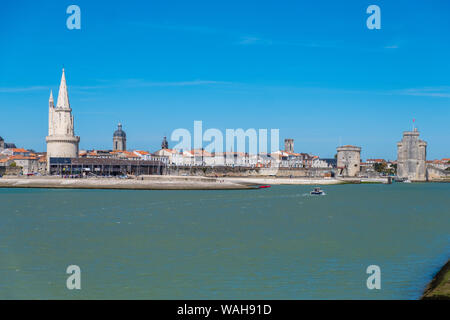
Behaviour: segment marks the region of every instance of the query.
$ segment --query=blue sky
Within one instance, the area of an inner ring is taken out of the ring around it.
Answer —
[[[24,147],[44,151],[47,128],[49,92],[52,88],[56,98],[62,67],[66,69],[70,100],[75,118],[75,131],[81,138],[80,149],[107,149],[112,147],[112,134],[118,122],[122,122],[128,137],[128,148],[156,151],[163,137],[177,128],[193,129],[193,120],[203,120],[203,128],[257,128],[280,128],[280,139],[295,138],[295,151],[332,157],[338,144],[354,144],[362,147],[362,158],[396,158],[396,142],[401,139],[402,131],[411,129],[413,117],[428,145],[428,158],[450,157],[450,18],[450,1],[438,1],[158,1],[17,1],[7,0],[0,3],[0,137]],[[81,7],[81,30],[68,30],[66,9],[71,3]],[[371,3],[381,7],[381,30],[368,30],[366,9]]]

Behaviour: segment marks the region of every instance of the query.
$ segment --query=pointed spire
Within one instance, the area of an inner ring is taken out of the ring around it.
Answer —
[[[53,109],[54,107],[54,101],[52,91],[51,89],[48,105],[49,103],[49,108]]]
[[[68,95],[67,86],[65,76],[65,72],[63,67],[62,74],[62,76],[60,84],[58,97],[57,102],[57,108],[70,108],[69,100]]]

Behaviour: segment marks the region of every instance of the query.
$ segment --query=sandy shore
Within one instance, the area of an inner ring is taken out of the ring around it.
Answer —
[[[258,187],[255,184],[243,182],[224,181],[223,179],[218,179],[198,177],[177,177],[159,176],[157,177],[143,177],[144,180],[130,179],[106,178],[70,179],[53,177],[3,177],[0,181],[0,188],[56,188],[79,189],[119,189],[142,190],[221,190],[244,189],[253,189]]]

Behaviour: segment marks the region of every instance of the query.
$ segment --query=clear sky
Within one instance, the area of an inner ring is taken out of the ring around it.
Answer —
[[[177,128],[193,129],[193,120],[203,120],[203,128],[257,128],[280,128],[280,139],[295,138],[295,151],[312,153],[324,157],[333,157],[338,143],[362,146],[362,158],[396,158],[396,142],[401,139],[402,131],[411,129],[414,118],[424,140],[428,141],[428,158],[450,157],[450,1],[282,1],[234,1],[181,1],[177,0],[121,1],[24,1],[2,0],[0,4],[0,136],[22,147],[44,151],[48,124],[48,96],[52,88],[56,99],[62,68],[65,68],[76,132],[81,138],[80,149],[112,149],[112,133],[120,121],[128,135],[128,148],[157,151],[163,138]],[[81,8],[81,30],[70,30],[66,28],[67,6],[75,4]],[[381,30],[368,30],[366,7],[376,3],[381,9]]]

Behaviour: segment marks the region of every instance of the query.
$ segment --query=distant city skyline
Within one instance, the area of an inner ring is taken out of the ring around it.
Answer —
[[[280,129],[280,149],[285,138],[294,138],[296,151],[332,158],[338,145],[350,144],[362,147],[361,158],[396,159],[397,142],[401,140],[403,131],[412,130],[414,117],[422,138],[428,142],[427,159],[439,159],[449,156],[450,82],[450,43],[448,39],[450,2],[442,1],[417,3],[378,1],[382,16],[382,30],[368,30],[365,24],[369,2],[353,1],[341,2],[327,1],[320,5],[308,2],[282,3],[277,2],[231,1],[225,3],[173,1],[169,3],[150,1],[145,3],[131,0],[126,3],[77,1],[82,17],[81,30],[67,30],[66,25],[68,1],[0,3],[0,107],[0,136],[18,146],[44,152],[48,125],[48,98],[51,90],[57,96],[62,67],[65,68],[70,101],[75,121],[75,134],[81,137],[79,149],[112,149],[112,136],[120,121],[127,134],[127,148],[154,151],[160,149],[162,138],[178,128],[193,130],[193,121],[201,120],[205,128]]]

